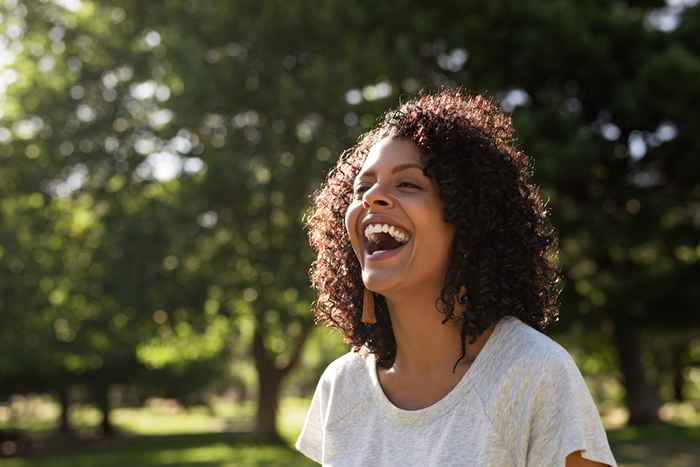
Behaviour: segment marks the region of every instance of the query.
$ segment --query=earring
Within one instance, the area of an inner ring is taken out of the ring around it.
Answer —
[[[365,288],[364,291],[363,299],[362,322],[365,324],[376,324],[375,308],[374,303],[374,298],[373,294],[370,290]]]

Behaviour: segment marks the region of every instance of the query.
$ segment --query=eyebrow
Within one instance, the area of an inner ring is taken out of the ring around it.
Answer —
[[[405,164],[400,164],[394,167],[391,171],[392,174],[404,170],[411,168],[417,168],[423,171],[423,166],[413,163],[407,163]],[[376,176],[376,172],[371,170],[358,174],[357,178],[364,178],[370,176]]]

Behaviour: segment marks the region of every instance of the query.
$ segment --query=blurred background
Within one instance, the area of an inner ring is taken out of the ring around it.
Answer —
[[[180,1],[0,0],[0,463],[4,466],[314,466],[292,448],[318,377],[328,363],[349,349],[338,334],[312,323],[311,306],[315,297],[306,274],[313,258],[301,220],[312,193],[343,151],[383,113],[426,86],[457,85],[494,95],[513,119],[520,147],[535,160],[535,177],[561,236],[560,260],[566,281],[559,322],[549,334],[573,354],[598,404],[620,466],[700,466],[700,150],[700,7],[697,0],[596,0],[419,2],[335,1]]]

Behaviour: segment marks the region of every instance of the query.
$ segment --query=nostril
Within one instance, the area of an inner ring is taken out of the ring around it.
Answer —
[[[379,204],[383,206],[386,206],[390,204],[386,198],[386,197],[381,194],[370,194],[369,192],[365,192],[365,194],[362,198],[363,207],[368,208],[374,204]]]
[[[376,200],[370,203],[366,202],[365,203],[366,207],[368,207],[372,205],[373,204],[378,204],[386,206],[389,203],[385,200]]]

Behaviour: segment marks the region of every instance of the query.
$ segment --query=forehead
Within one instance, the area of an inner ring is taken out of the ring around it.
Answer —
[[[377,173],[390,172],[399,166],[405,167],[412,166],[424,167],[421,161],[421,154],[417,146],[409,140],[405,139],[387,137],[380,140],[372,146],[357,176],[359,178],[367,176],[373,176]]]

